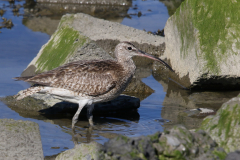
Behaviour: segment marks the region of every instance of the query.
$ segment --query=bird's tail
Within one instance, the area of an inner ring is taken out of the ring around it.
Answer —
[[[40,91],[45,88],[42,86],[39,86],[35,87],[31,87],[25,90],[21,91],[13,97],[16,98],[18,100],[20,100],[24,98]]]
[[[34,76],[27,76],[25,77],[14,77],[13,79],[17,80],[21,80],[24,81],[29,79],[33,77]]]

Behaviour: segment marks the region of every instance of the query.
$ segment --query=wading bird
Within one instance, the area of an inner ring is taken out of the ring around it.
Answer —
[[[133,56],[141,56],[146,57],[152,59],[161,63],[172,71],[173,71],[171,67],[166,63],[162,60],[146,53],[136,48],[132,43],[128,42],[122,42],[117,45],[115,49],[116,60],[101,60],[79,61],[69,63],[54,69],[34,76],[24,77],[16,77],[13,79],[34,83],[39,85],[37,86],[28,88],[15,96],[17,100],[19,100],[32,94],[37,93],[49,94],[54,96],[62,100],[74,103],[78,103],[79,107],[72,120],[72,129],[74,129],[76,123],[79,115],[83,107],[87,105],[87,115],[90,125],[93,125],[92,117],[92,112],[94,108],[94,104],[109,101],[117,97],[122,93],[129,83],[133,76],[135,72],[136,67],[132,59]]]

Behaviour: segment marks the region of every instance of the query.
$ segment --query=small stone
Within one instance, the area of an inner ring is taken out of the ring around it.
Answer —
[[[141,17],[142,15],[143,14],[139,11],[137,15],[139,16],[137,17]]]
[[[153,143],[153,147],[158,151],[158,154],[162,154],[164,152],[164,148],[158,143]]]

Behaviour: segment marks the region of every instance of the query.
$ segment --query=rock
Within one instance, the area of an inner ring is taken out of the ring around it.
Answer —
[[[158,132],[153,135],[130,138],[123,136],[119,136],[109,140],[109,141],[104,144],[103,149],[100,156],[100,159],[104,159],[108,160],[109,159],[128,160],[147,159],[151,160],[158,159],[169,159],[167,158],[176,159],[197,159],[201,160],[202,158],[206,159],[223,159],[226,157],[226,153],[223,149],[218,147],[217,143],[211,139],[211,138],[207,133],[203,131],[193,132],[188,131],[185,127],[181,126],[176,126],[170,130],[168,130],[163,133]]]
[[[34,122],[18,120],[18,121],[11,119],[0,119],[0,159],[9,160],[16,159],[23,160],[27,159],[42,160],[44,159],[41,140],[39,128],[38,124]]]
[[[8,107],[14,109],[18,108],[22,110],[25,110],[25,112],[29,111],[28,114],[37,115],[41,114],[46,116],[50,116],[50,117],[59,115],[62,116],[67,116],[75,114],[78,108],[78,104],[71,103],[67,102],[62,102],[61,100],[57,99],[52,96],[44,94],[33,94],[33,95],[17,101],[16,99],[11,96],[7,96],[7,97],[1,99]],[[93,111],[93,115],[108,115],[125,113],[127,110],[130,114],[132,112],[136,112],[137,108],[141,107],[140,106],[140,100],[137,98],[124,95],[122,95],[111,101],[102,103],[100,103],[96,104]],[[84,107],[80,115],[85,116],[87,113],[87,109]]]
[[[225,160],[238,160],[240,156],[240,151],[238,150],[234,152],[230,152],[227,156]]]
[[[219,1],[193,0],[185,0],[177,10],[174,15],[169,18],[166,24],[165,29],[166,48],[165,57],[169,59],[174,70],[179,74],[180,80],[187,88],[209,90],[233,90],[240,89],[240,81],[239,77],[240,73],[240,58],[238,55],[240,51],[240,40],[236,37],[240,37],[240,25],[238,20],[240,15],[240,9],[239,11],[240,4],[235,1],[228,2],[223,0]],[[185,81],[181,81],[184,77]]]
[[[6,10],[0,9],[0,16],[2,17],[4,15],[5,11]]]
[[[124,90],[123,94],[126,94],[132,96],[138,97],[141,101],[152,94],[153,92],[154,94],[154,90],[152,89],[141,81],[140,79],[133,78],[126,89]]]
[[[110,140],[104,144],[104,148],[102,157],[99,158],[102,159],[111,159],[128,160],[139,159],[139,158],[152,160],[155,159],[157,160],[157,156],[155,154],[154,150],[150,137],[145,137],[143,136],[139,137],[129,138],[125,136],[119,136]]]
[[[2,16],[3,23],[2,21],[2,26],[0,27],[5,28],[9,28],[10,29],[14,26],[12,20],[11,19],[7,19],[3,17]]]
[[[96,142],[93,142],[89,143],[85,143],[77,144],[73,149],[67,150],[61,153],[57,156],[55,160],[73,160],[77,159],[84,160],[98,160],[99,158],[99,151],[101,150],[102,146],[102,145]]]
[[[240,102],[240,95],[238,95],[238,97],[233,98],[228,101],[228,102],[224,103],[221,107],[217,112],[215,116],[209,116],[204,119],[200,128],[206,130],[213,139],[223,148],[228,152],[232,152],[239,149],[240,143],[240,134],[239,136],[240,128],[240,108],[239,110]]]
[[[69,59],[73,57],[88,44],[93,43],[93,41],[113,40],[122,41],[131,41],[140,44],[147,43],[156,46],[160,45],[164,43],[164,38],[162,37],[147,34],[146,32],[139,30],[126,26],[117,23],[95,18],[85,14],[80,13],[78,14],[68,14],[63,16],[59,24],[58,28],[52,36],[48,43],[43,46],[36,57],[32,61],[24,72],[28,72],[28,68],[34,69],[37,73],[45,71],[50,70],[68,62]],[[104,44],[111,48],[107,45],[110,43],[102,43],[103,46],[99,46],[103,49]],[[68,39],[68,41],[64,40]]]

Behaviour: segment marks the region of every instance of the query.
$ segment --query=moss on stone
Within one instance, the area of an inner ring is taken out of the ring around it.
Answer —
[[[174,159],[183,160],[185,159],[182,154],[179,150],[174,150],[173,152],[173,156],[176,158]]]
[[[58,27],[59,28],[63,27],[72,23],[74,19],[74,14],[68,15],[70,14],[66,15],[65,15],[62,17]]]
[[[202,121],[201,125],[200,129],[201,129],[209,124],[209,120],[210,122],[211,118],[207,117]]]
[[[237,133],[238,133],[238,129],[240,124],[240,118],[239,114],[240,114],[239,104],[238,100],[231,100],[233,101],[226,102],[217,113],[216,117],[211,118],[207,118],[206,121],[204,120],[200,128],[205,130],[216,140],[220,147],[223,147],[227,152],[231,151],[235,151],[232,149],[237,149],[236,147],[238,146],[238,142],[237,142],[240,137]],[[236,143],[230,144],[230,141],[235,141],[236,139]],[[207,122],[208,124],[205,123]]]
[[[161,133],[158,132],[152,135],[147,136],[152,140],[150,141],[157,141],[159,138],[159,134]]]
[[[219,64],[224,62],[225,57],[230,56],[226,54],[229,53],[237,55],[238,51],[237,48],[240,48],[240,29],[239,25],[240,13],[240,4],[236,1],[229,1],[221,0],[217,1],[199,0],[185,0],[182,4],[176,11],[174,21],[177,25],[178,30],[182,41],[181,53],[183,57],[190,53],[187,52],[190,46],[195,48],[194,43],[199,39],[201,53],[196,57],[200,56],[206,60],[206,65],[204,69],[205,71],[209,71],[215,74],[219,74],[220,70],[219,68]],[[236,49],[233,49],[233,44],[234,44]]]
[[[44,47],[41,55],[38,59],[36,63],[37,65],[37,73],[50,70],[55,68],[65,63],[66,59],[70,56],[73,55],[78,47],[80,47],[86,42],[87,38],[79,34],[79,32],[75,30],[67,25],[57,30],[49,41]]]
[[[219,151],[215,149],[216,150],[212,151],[213,154],[217,156],[220,160],[224,160],[225,159],[227,155],[226,152],[220,151]]]

